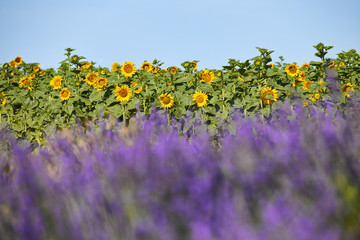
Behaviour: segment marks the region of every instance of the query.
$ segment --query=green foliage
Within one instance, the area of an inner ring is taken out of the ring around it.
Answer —
[[[279,56],[280,62],[273,64],[271,55],[274,51],[257,47],[259,55],[244,61],[229,58],[228,65],[219,70],[206,70],[214,75],[211,81],[205,80],[204,71],[197,68],[198,60],[184,62],[175,74],[170,73],[170,68],[162,68],[163,62],[155,59],[148,70],[137,68],[132,76],[126,78],[121,70],[121,64],[110,71],[108,67],[95,66],[95,62],[86,62],[85,57],[74,54],[75,49],[67,48],[65,53],[66,59],[60,62],[58,69],[36,69],[37,63],[22,63],[16,66],[12,66],[8,63],[4,63],[0,69],[0,121],[7,123],[19,138],[23,138],[39,144],[45,144],[45,133],[52,129],[64,129],[77,122],[84,124],[100,117],[114,117],[122,121],[126,121],[138,111],[146,115],[151,114],[154,109],[165,111],[171,118],[182,119],[189,115],[193,117],[199,115],[203,122],[212,130],[226,126],[232,129],[231,121],[235,111],[241,111],[247,116],[252,116],[260,114],[266,117],[276,108],[277,102],[287,100],[291,103],[298,99],[306,106],[322,100],[330,99],[330,94],[328,86],[327,69],[332,69],[338,80],[338,84],[341,89],[339,98],[340,104],[345,102],[359,91],[360,73],[360,62],[358,53],[354,50],[339,53],[337,59],[326,59],[325,56],[332,47],[320,43],[313,47],[317,50],[315,54],[321,61],[311,61],[306,65],[298,66],[298,71],[295,76],[290,76],[285,68],[291,64],[284,63],[284,58]],[[116,95],[116,89],[126,85],[131,91],[131,98],[126,101],[120,102]],[[198,107],[193,98],[194,94],[201,91],[206,94],[208,98],[204,107]],[[173,98],[174,103],[170,106],[165,108],[159,99],[160,95],[165,93],[170,94]],[[55,76],[62,77],[61,86],[57,89],[50,84]],[[69,99],[61,99],[60,92],[65,88],[70,91]],[[86,80],[90,73],[96,74],[96,79],[92,85]],[[102,78],[106,78],[106,84],[101,87],[98,82]],[[265,88],[269,88],[275,92],[263,92]],[[184,128],[191,128],[191,122]]]

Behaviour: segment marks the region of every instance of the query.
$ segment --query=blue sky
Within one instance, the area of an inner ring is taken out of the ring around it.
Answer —
[[[75,53],[83,56],[101,66],[108,67],[114,62],[132,61],[139,67],[143,61],[157,59],[164,62],[164,67],[178,65],[187,60],[199,60],[199,68],[220,69],[227,64],[229,58],[244,61],[258,55],[257,46],[276,51],[272,54],[274,63],[282,55],[287,63],[296,62],[300,64],[306,61],[317,60],[313,46],[320,42],[335,47],[329,51],[329,57],[336,57],[337,53],[354,49],[360,53],[360,0],[344,0],[340,1],[328,0],[271,0],[246,1],[240,0],[185,0],[181,1],[169,0],[148,1],[138,0],[119,1],[111,0],[61,0],[34,0],[30,1],[20,0],[1,0],[0,9],[0,63],[8,62],[18,56],[22,56],[26,63],[39,62],[42,68],[58,68],[59,62],[65,59],[64,49],[70,47],[76,49]]]

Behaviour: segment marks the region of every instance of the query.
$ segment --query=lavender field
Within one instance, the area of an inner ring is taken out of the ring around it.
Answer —
[[[0,239],[212,239],[360,239],[360,233],[360,109],[359,100],[355,97],[345,105],[325,103],[309,108],[285,103],[267,118],[246,118],[239,112],[234,119],[233,126],[236,131],[231,134],[226,130],[219,132],[211,132],[195,122],[187,132],[183,131],[184,123],[174,121],[170,127],[166,116],[154,114],[147,118],[140,115],[132,119],[127,127],[115,121],[101,119],[87,127],[86,131],[79,127],[49,136],[47,146],[32,152],[29,144],[15,140],[6,128],[1,129],[0,186]]]

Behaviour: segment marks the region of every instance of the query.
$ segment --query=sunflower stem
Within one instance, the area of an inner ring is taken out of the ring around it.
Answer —
[[[124,126],[126,126],[126,119],[125,116],[126,118],[125,114],[126,108],[124,103],[122,104],[123,106],[123,118]]]

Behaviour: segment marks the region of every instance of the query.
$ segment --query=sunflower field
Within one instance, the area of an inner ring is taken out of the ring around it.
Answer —
[[[332,47],[320,43],[314,47],[319,60],[301,64],[285,62],[282,56],[277,63],[273,61],[269,49],[257,48],[260,55],[243,62],[232,59],[221,69],[198,69],[198,60],[185,61],[179,66],[164,67],[159,60],[145,61],[138,67],[131,61],[111,64],[110,68],[98,66],[68,48],[58,69],[42,69],[40,63],[27,63],[19,56],[0,67],[0,239],[8,240],[19,239],[69,239],[84,240],[113,239],[216,240],[228,239],[271,240],[286,239],[309,240],[360,240],[360,62],[358,53],[354,50],[340,52],[335,59],[326,58],[326,54]]]
[[[113,117],[121,121],[127,121],[138,112],[148,116],[155,110],[168,115],[170,122],[191,118],[184,127],[183,132],[187,132],[193,125],[194,119],[200,119],[210,130],[225,129],[233,130],[232,119],[240,111],[246,116],[260,115],[267,119],[273,109],[277,108],[281,102],[288,101],[292,104],[297,103],[306,107],[332,101],[333,97],[329,88],[329,76],[336,77],[339,90],[336,97],[338,105],[343,104],[359,93],[360,74],[359,69],[359,55],[355,50],[339,53],[336,59],[324,58],[331,47],[320,43],[314,47],[319,61],[312,61],[300,65],[284,63],[281,56],[279,62],[272,62],[271,51],[258,47],[260,55],[243,62],[231,58],[222,70],[210,69],[198,70],[197,60],[184,62],[179,66],[163,67],[163,63],[157,60],[150,62],[145,61],[139,68],[130,60],[120,64],[116,62],[110,67],[95,67],[95,63],[86,61],[84,57],[73,54],[74,49],[66,49],[66,58],[57,69],[42,69],[39,63],[27,63],[19,56],[8,63],[4,63],[0,69],[0,121],[7,124],[19,138],[26,139],[40,145],[45,144],[45,133],[50,130],[63,129],[79,122],[83,124],[101,117]]]

